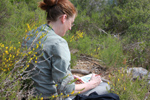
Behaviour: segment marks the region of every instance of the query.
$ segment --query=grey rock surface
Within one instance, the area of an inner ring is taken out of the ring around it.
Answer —
[[[149,71],[141,67],[134,67],[132,68],[128,68],[127,73],[131,73],[133,78],[133,79],[137,79],[138,76],[140,80],[141,79],[145,76],[148,75],[147,81],[148,79],[148,84],[150,84],[150,72],[147,72]]]

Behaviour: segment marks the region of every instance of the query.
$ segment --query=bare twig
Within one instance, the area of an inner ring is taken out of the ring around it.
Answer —
[[[86,58],[90,60],[93,60],[103,62],[103,61],[98,59],[89,57],[83,55],[79,56],[82,58]]]
[[[100,28],[94,24],[91,24],[101,32],[106,33],[104,34],[108,34],[106,31]]]
[[[74,73],[78,73],[86,75],[92,73],[88,71],[87,70],[79,69],[71,69],[71,72]]]

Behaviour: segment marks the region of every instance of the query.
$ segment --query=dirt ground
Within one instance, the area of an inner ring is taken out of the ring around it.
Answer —
[[[86,55],[81,55],[79,60],[77,62],[76,66],[73,67],[73,69],[85,70],[90,72],[93,73],[97,74],[101,74],[101,77],[105,79],[109,80],[109,76],[108,78],[109,73],[111,73],[111,69],[109,67],[109,69],[101,65],[100,66],[99,60],[94,58],[85,56]],[[83,76],[83,74],[76,73],[72,73],[79,76]]]

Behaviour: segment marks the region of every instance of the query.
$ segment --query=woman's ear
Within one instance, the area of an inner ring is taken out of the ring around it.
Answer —
[[[65,13],[63,16],[62,14],[61,21],[63,24],[67,19],[67,15]]]

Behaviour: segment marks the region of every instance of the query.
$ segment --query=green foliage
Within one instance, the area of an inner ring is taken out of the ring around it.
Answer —
[[[37,0],[33,0],[29,3],[32,5],[33,3],[34,8],[31,6],[27,5],[27,3],[23,1],[18,3],[16,2],[10,3],[9,0],[6,0],[5,2],[3,1],[1,5],[1,7],[5,8],[5,5],[8,10],[9,8],[9,11],[4,13],[2,16],[2,20],[1,18],[0,21],[2,21],[1,27],[0,28],[1,32],[0,36],[1,35],[0,41],[1,41],[5,44],[11,40],[14,44],[19,42],[23,39],[21,38],[27,33],[25,32],[27,27],[26,25],[27,23],[30,24],[34,22],[35,23],[39,23],[40,25],[42,21],[40,21],[46,19],[44,18],[45,16],[44,12],[41,12],[37,6]],[[6,1],[8,3],[5,3]],[[6,15],[6,19],[5,17]]]
[[[11,16],[12,12],[11,12],[13,7],[12,7],[11,3],[7,0],[3,1],[5,0],[1,0],[0,5],[0,14],[1,12],[0,19],[0,30],[2,33],[2,29],[6,26],[4,25],[8,22],[8,18]],[[0,34],[1,36],[0,37],[5,37],[1,34],[3,33]]]
[[[77,30],[76,34],[72,35],[67,35],[65,38],[68,42],[70,48],[76,49],[79,50],[78,54],[83,54],[91,56],[101,60],[103,61],[101,63],[106,65],[108,67],[118,67],[123,65],[123,60],[126,59],[126,56],[124,56],[123,51],[121,46],[121,42],[116,38],[115,38],[109,34],[106,36],[100,35],[96,37],[93,37],[86,35],[86,33],[78,31]]]
[[[76,25],[74,29],[73,28],[72,33],[75,33],[75,30],[78,30],[85,31],[86,34],[92,36],[92,37],[96,35],[109,33],[115,36],[117,35],[118,36],[119,34],[119,40],[121,41],[123,50],[128,56],[130,60],[128,61],[129,63],[128,64],[132,66],[141,66],[147,68],[148,68],[150,62],[150,57],[146,55],[150,52],[149,46],[150,40],[150,34],[149,36],[150,31],[150,27],[149,22],[150,24],[150,16],[149,18],[150,9],[149,11],[150,5],[149,6],[150,1],[148,0],[98,0],[82,0],[82,3],[78,0],[71,0],[75,5],[79,11],[78,16],[75,23]],[[144,43],[144,49],[142,46],[142,51],[141,53],[141,49],[136,49],[138,48],[135,44],[141,43],[140,42]],[[130,45],[134,45],[134,49],[132,46]],[[129,49],[124,49],[124,48],[128,48]]]
[[[125,71],[126,69],[127,68],[123,69],[123,68],[120,70],[116,70],[113,72],[113,76],[109,75],[109,77],[111,81],[111,83],[109,83],[111,87],[111,91],[109,91],[117,94],[118,94],[120,98],[120,100],[141,100],[145,98],[146,100],[145,94],[146,96],[146,92],[147,94],[150,88],[148,84],[147,77],[145,77],[142,79],[140,80],[138,77],[134,82],[132,79],[132,75],[128,73]],[[150,99],[149,95],[147,99]]]
[[[73,33],[65,36],[64,38],[67,40],[70,48],[80,50],[76,54],[72,54],[71,66],[74,66],[80,54],[91,56],[97,59],[101,60],[100,64],[103,64],[108,67],[121,67],[127,64],[130,66],[141,66],[149,69],[150,59],[150,54],[149,56],[150,48],[150,34],[149,36],[150,28],[150,16],[149,18],[150,9],[149,0],[115,0],[117,2],[112,2],[113,0],[71,0],[77,8],[78,12],[78,15],[75,22],[75,25],[70,32]],[[20,92],[25,96],[27,92],[20,90],[24,88],[24,86],[21,88],[23,80],[27,77],[21,77],[20,75],[25,69],[20,64],[17,71],[12,74],[11,73],[15,65],[19,59],[23,57],[28,55],[27,59],[26,68],[32,59],[36,59],[33,52],[23,53],[21,51],[20,44],[24,36],[26,37],[27,32],[43,23],[45,20],[45,13],[38,8],[37,7],[37,2],[42,0],[1,0],[0,5],[0,54],[0,89],[3,90],[0,95],[0,99],[13,99],[21,97]],[[141,80],[131,81],[131,77],[126,73],[118,71],[119,72],[113,72],[116,74],[110,78],[111,82],[111,91],[120,95],[120,99],[127,100],[131,99],[136,100],[143,99],[148,90],[145,80]],[[32,98],[36,100],[37,98],[33,98],[28,95],[28,99]],[[52,99],[59,97],[53,96],[52,95]]]
[[[0,98],[1,100],[5,100],[9,98],[10,99],[16,99],[16,95],[18,94],[18,96],[21,96],[17,93],[20,92],[18,91],[20,87],[20,83],[19,80],[12,83],[12,80],[14,80],[14,77],[9,77],[9,82],[4,83],[3,81],[5,81],[3,80],[7,81],[5,80],[8,75],[8,74],[2,72],[0,75],[0,89],[4,91],[1,91]],[[14,86],[16,87],[13,87]]]

